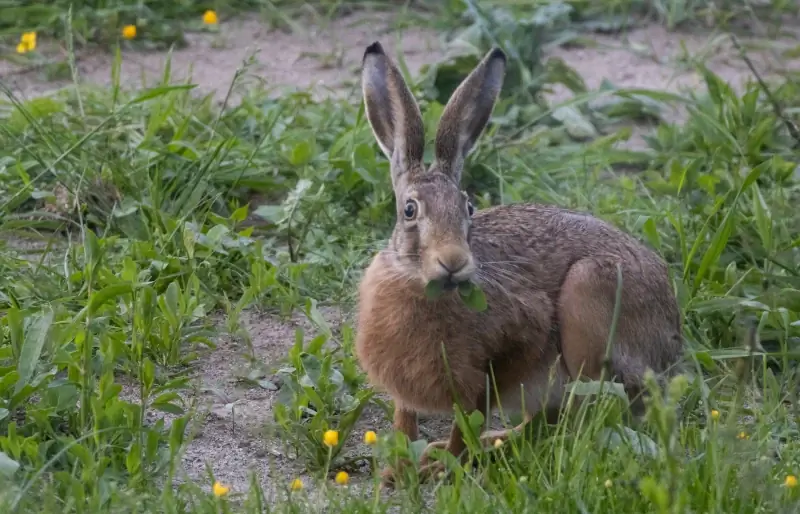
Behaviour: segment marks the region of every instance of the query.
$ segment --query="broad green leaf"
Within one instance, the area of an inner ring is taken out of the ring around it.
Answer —
[[[92,315],[104,304],[109,301],[132,292],[133,288],[130,283],[122,283],[108,286],[92,294],[89,303],[89,314]]]
[[[311,142],[307,141],[301,141],[293,147],[288,161],[294,166],[300,166],[309,163],[313,157],[314,148]]]
[[[35,371],[45,344],[49,338],[53,325],[54,313],[52,309],[47,309],[46,311],[37,315],[24,334],[24,339],[17,368],[19,378],[16,387],[17,393],[29,382]]]
[[[18,462],[12,459],[4,452],[0,451],[0,474],[4,475],[7,478],[11,478],[16,472],[20,466]]]

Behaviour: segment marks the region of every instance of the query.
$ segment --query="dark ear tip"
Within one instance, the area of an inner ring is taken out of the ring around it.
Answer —
[[[493,60],[497,59],[502,60],[503,64],[507,61],[507,57],[504,51],[499,48],[495,47],[490,51],[489,56],[489,60]]]
[[[377,41],[375,41],[366,48],[365,52],[363,57],[366,58],[367,56],[372,54],[385,55],[384,49],[381,44]]]

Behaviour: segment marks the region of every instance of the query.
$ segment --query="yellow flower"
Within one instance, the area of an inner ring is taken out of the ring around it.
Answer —
[[[784,484],[786,487],[793,488],[797,486],[798,484],[798,479],[793,475],[787,475],[785,479]]]
[[[377,434],[373,431],[369,431],[365,432],[364,437],[364,443],[371,446],[372,445],[376,444],[377,440]]]
[[[718,410],[714,409],[712,409],[710,413],[711,415],[712,420],[717,421],[720,417],[720,413]]]
[[[20,41],[24,43],[30,47],[35,48],[37,40],[37,36],[36,32],[27,32],[22,34]]]
[[[17,48],[18,53],[23,53],[35,50],[37,43],[37,36],[35,32],[27,32],[23,33],[20,39],[20,43]],[[24,49],[23,52],[19,50]]]
[[[21,35],[19,44],[18,44],[16,49],[18,53],[23,54],[35,50],[37,42],[37,37],[35,32],[26,32]]]
[[[230,488],[224,485],[217,481],[213,484],[213,492],[215,496],[220,497],[227,495],[230,490]]]
[[[126,39],[133,39],[136,37],[137,33],[137,27],[134,25],[127,25],[123,27],[122,32],[122,37]]]
[[[203,23],[209,25],[216,25],[218,22],[218,18],[216,12],[212,10],[207,10],[203,15]]]
[[[339,441],[339,435],[337,431],[333,430],[329,430],[324,433],[323,438],[323,442],[326,446],[330,447],[334,447],[338,445]]]
[[[335,478],[335,482],[340,485],[347,485],[349,481],[349,477],[348,473],[344,471],[341,471],[336,474]]]
[[[290,487],[291,491],[298,491],[302,489],[303,487],[303,483],[298,477],[291,482]]]
[[[737,435],[738,439],[739,439],[743,440],[748,438],[747,434],[743,431],[742,431]]]
[[[610,489],[613,485],[613,482],[609,479],[607,479],[604,483],[604,487],[608,489],[609,487]]]
[[[494,446],[497,450],[498,449],[503,445],[503,441],[499,438],[494,441]]]

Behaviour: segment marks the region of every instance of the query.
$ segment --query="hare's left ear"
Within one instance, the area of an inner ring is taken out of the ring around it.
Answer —
[[[502,86],[506,65],[506,56],[502,50],[495,48],[489,52],[453,93],[443,112],[436,135],[435,146],[435,155],[439,170],[448,175],[458,184],[460,180],[464,161],[487,124]]]

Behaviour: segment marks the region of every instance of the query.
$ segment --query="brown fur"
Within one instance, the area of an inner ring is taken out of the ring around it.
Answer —
[[[505,61],[501,51],[491,51],[455,93],[445,109],[436,140],[436,160],[427,172],[421,162],[423,142],[422,122],[401,77],[376,42],[365,53],[364,86],[368,117],[378,140],[392,163],[392,174],[397,200],[397,225],[387,248],[374,258],[359,287],[357,355],[371,382],[389,391],[396,403],[395,427],[413,438],[417,438],[416,412],[451,412],[456,400],[467,410],[483,409],[487,394],[493,407],[499,395],[503,410],[521,410],[529,417],[541,408],[559,407],[565,383],[582,375],[596,380],[602,371],[617,289],[617,263],[622,267],[623,283],[620,313],[610,365],[611,372],[633,396],[640,391],[645,370],[667,373],[682,356],[681,317],[663,260],[626,233],[592,216],[555,207],[525,204],[492,207],[469,216],[467,199],[458,187],[463,161],[485,125],[502,82]],[[449,279],[453,283],[471,279],[481,286],[489,306],[483,313],[470,310],[453,289],[435,300],[424,295],[427,281]],[[446,447],[457,454],[464,446],[456,426]],[[490,366],[497,388],[487,392],[485,385]],[[413,220],[403,213],[410,201],[415,206]],[[385,110],[379,100],[391,99],[391,108]],[[392,117],[400,109],[404,113],[401,120]],[[400,158],[394,148],[403,148]]]

